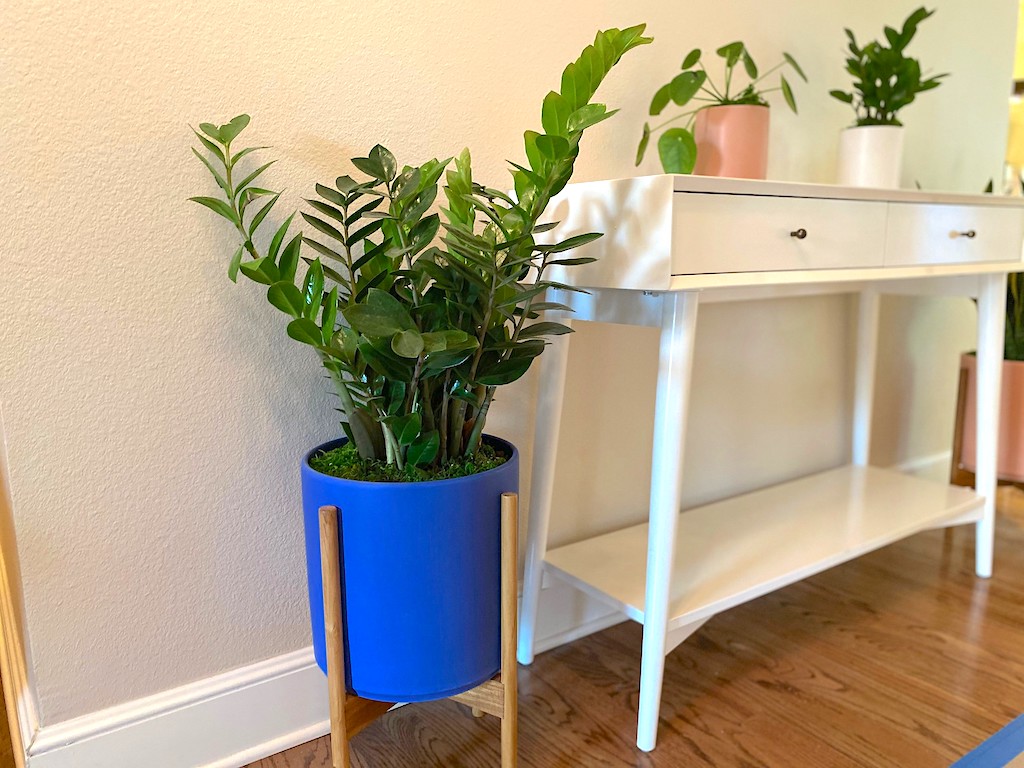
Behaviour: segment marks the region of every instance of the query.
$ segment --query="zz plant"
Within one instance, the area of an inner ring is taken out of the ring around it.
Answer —
[[[363,462],[385,462],[411,480],[454,462],[474,459],[496,389],[523,376],[551,336],[570,332],[567,326],[539,319],[542,311],[567,309],[543,298],[548,287],[572,288],[546,279],[549,266],[585,264],[593,259],[565,255],[574,248],[598,238],[600,233],[582,234],[554,244],[540,244],[536,236],[555,225],[538,223],[551,198],[569,182],[585,130],[616,113],[591,100],[603,79],[627,51],[652,41],[640,26],[602,31],[563,72],[559,91],[550,91],[542,102],[542,132],[525,132],[526,164],[511,163],[514,196],[474,181],[469,150],[452,159],[431,159],[417,166],[401,166],[391,152],[379,145],[351,161],[359,176],[341,175],[332,183],[315,185],[317,197],[306,201],[312,210],[300,214],[313,233],[292,232],[293,212],[267,239],[261,228],[282,193],[256,186],[270,161],[246,173],[241,162],[259,147],[233,148],[250,119],[244,114],[221,126],[203,122],[195,133],[208,155],[193,149],[220,187],[221,197],[191,197],[230,222],[240,238],[227,272],[234,282],[239,274],[266,287],[268,301],[288,318],[287,334],[316,353],[337,393],[344,430]],[[434,211],[442,178],[440,211]]]
[[[760,84],[769,76],[788,66],[806,83],[807,78],[800,66],[790,54],[783,52],[783,61],[761,73],[744,42],[736,41],[720,47],[715,53],[724,60],[724,76],[720,87],[712,81],[702,61],[702,50],[694,49],[687,54],[681,65],[682,72],[660,87],[652,99],[649,109],[650,116],[659,116],[670,102],[681,108],[696,103],[696,107],[675,116],[653,127],[645,121],[634,164],[639,166],[645,155],[651,137],[660,130],[685,119],[685,126],[669,128],[663,132],[658,140],[659,158],[666,173],[691,173],[695,165],[697,150],[692,128],[698,113],[713,106],[738,105],[769,106],[764,95],[780,90],[789,108],[796,114],[797,106],[790,84],[780,72],[778,86],[765,88]],[[737,68],[741,62],[748,81],[744,84],[734,82]]]
[[[910,14],[899,31],[887,25],[883,30],[887,42],[872,41],[861,47],[850,29],[845,29],[850,54],[846,61],[847,72],[854,78],[852,91],[831,90],[830,96],[853,107],[856,117],[855,126],[902,126],[897,114],[915,100],[918,94],[938,87],[947,73],[924,78],[919,60],[905,55],[905,50],[915,36],[919,24],[935,13],[921,7]]]

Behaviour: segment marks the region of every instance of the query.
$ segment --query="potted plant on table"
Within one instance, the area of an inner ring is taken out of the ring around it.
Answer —
[[[660,161],[666,173],[681,173],[763,179],[766,175],[769,126],[769,109],[766,94],[780,90],[788,106],[796,113],[797,106],[790,84],[781,73],[776,87],[764,88],[759,84],[771,75],[788,66],[806,81],[804,71],[790,54],[784,53],[782,62],[761,73],[744,43],[737,41],[721,47],[715,52],[726,62],[721,88],[711,81],[704,66],[700,49],[691,50],[682,63],[682,71],[655,93],[649,108],[650,116],[659,116],[671,102],[680,107],[700,104],[653,127],[645,121],[635,160],[637,167],[644,157],[652,135],[665,128],[657,142]],[[749,81],[741,87],[733,80],[741,63]],[[684,119],[686,125],[667,128]]]
[[[838,170],[838,183],[847,186],[894,188],[899,186],[904,132],[898,113],[912,103],[920,93],[937,88],[947,73],[924,78],[919,60],[905,55],[905,50],[915,36],[919,24],[934,13],[922,7],[910,14],[899,31],[889,26],[884,28],[886,42],[872,41],[860,47],[851,29],[845,29],[850,56],[846,60],[846,70],[854,79],[851,91],[832,90],[830,94],[839,101],[851,105],[856,115],[856,124],[843,130],[840,139]]]
[[[999,479],[1017,484],[1024,484],[1024,273],[1012,273],[1007,276],[1004,358],[1002,366],[997,474]],[[961,355],[961,389],[958,407],[958,424],[961,437],[954,449],[953,477],[955,482],[960,474],[960,466],[972,473],[976,470],[977,422],[976,400],[977,362],[974,352]],[[973,483],[973,478],[964,478],[968,485]]]
[[[587,263],[565,253],[601,235],[583,234],[555,244],[537,244],[535,235],[553,226],[537,224],[550,199],[569,182],[585,130],[615,113],[591,100],[603,79],[626,51],[649,42],[641,26],[603,31],[563,73],[560,88],[544,97],[541,132],[525,132],[526,164],[512,164],[514,196],[474,181],[468,149],[454,158],[404,167],[380,144],[352,162],[359,174],[320,185],[302,216],[313,233],[291,233],[293,213],[266,239],[261,228],[281,194],[256,185],[270,162],[247,172],[241,169],[254,147],[235,150],[235,142],[250,120],[244,114],[221,126],[203,122],[195,133],[208,155],[194,150],[220,187],[220,196],[191,198],[231,222],[240,237],[227,273],[266,285],[268,301],[288,318],[287,334],[316,353],[337,395],[345,437],[310,450],[302,465],[309,593],[316,660],[326,670],[317,511],[322,504],[340,507],[348,690],[363,697],[388,701],[414,701],[445,697],[477,686],[494,675],[499,665],[499,495],[517,489],[517,453],[512,445],[484,433],[486,417],[498,387],[520,378],[544,349],[546,337],[570,331],[566,326],[538,319],[541,311],[567,308],[544,300],[549,266]],[[441,211],[433,212],[443,177]]]

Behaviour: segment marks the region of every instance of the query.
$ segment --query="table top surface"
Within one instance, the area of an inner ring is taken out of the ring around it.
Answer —
[[[887,189],[848,187],[830,184],[673,174],[661,174],[624,179],[577,182],[572,185],[576,187],[642,180],[656,184],[659,179],[665,180],[665,189],[685,193],[752,195],[828,199],[920,203],[961,204],[965,205],[1024,208],[1024,197],[984,194],[974,194],[904,189]]]

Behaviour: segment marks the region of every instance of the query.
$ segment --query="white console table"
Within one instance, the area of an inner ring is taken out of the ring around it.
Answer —
[[[544,572],[563,580],[643,625],[637,745],[647,752],[655,747],[665,655],[715,614],[922,530],[971,523],[976,525],[976,572],[984,578],[992,573],[998,411],[1007,272],[1023,270],[1024,204],[1015,199],[686,176],[656,176],[569,185],[550,207],[548,218],[562,223],[549,234],[552,241],[594,230],[606,235],[572,254],[599,257],[593,264],[565,269],[552,279],[588,289],[589,295],[557,290],[553,299],[574,308],[561,322],[591,321],[653,326],[661,328],[649,522],[548,551],[547,542],[569,336],[560,337],[542,358],[518,660],[531,664],[539,598]],[[859,294],[851,464],[681,513],[681,472],[698,307],[702,303],[828,293]],[[868,465],[880,293],[973,296],[978,304],[978,433],[976,490],[951,487]]]

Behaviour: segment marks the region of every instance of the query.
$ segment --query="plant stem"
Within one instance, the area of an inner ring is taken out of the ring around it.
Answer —
[[[720,91],[715,86],[702,62],[698,64],[706,76],[705,81],[706,86],[708,86],[717,98],[724,100],[726,97],[722,95]]]
[[[694,115],[706,107],[699,107],[699,108],[678,115],[650,129],[652,134],[657,131],[685,117]]]

